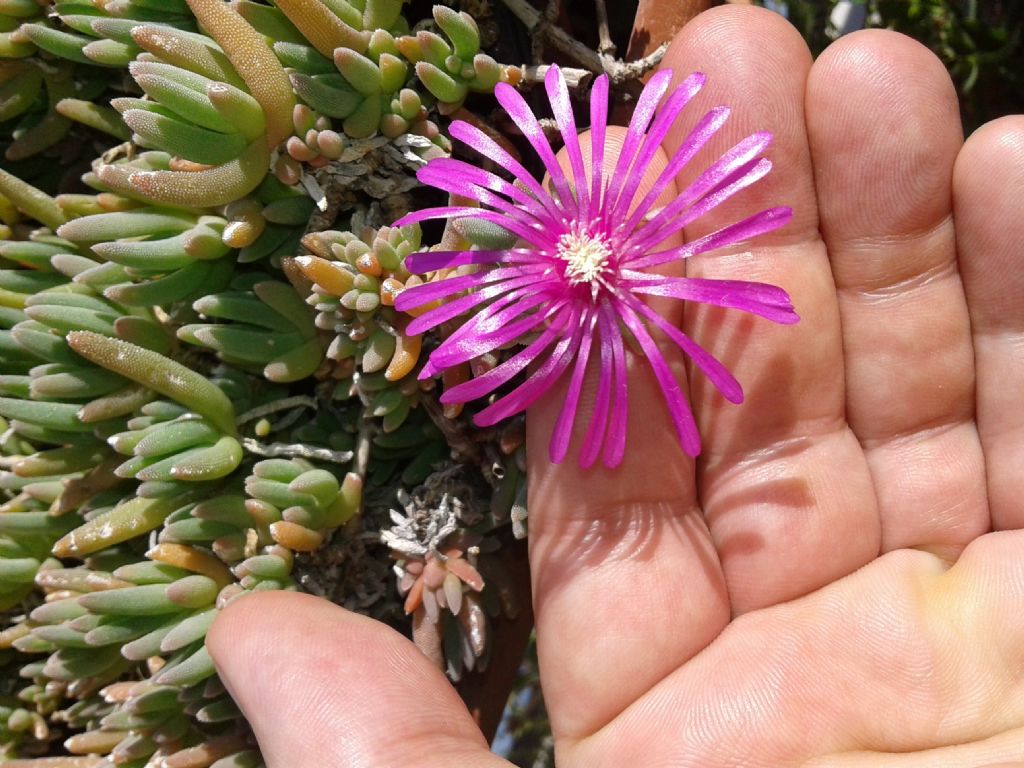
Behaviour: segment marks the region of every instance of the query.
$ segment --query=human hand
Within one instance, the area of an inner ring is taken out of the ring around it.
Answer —
[[[625,461],[616,471],[548,464],[546,443],[559,406],[557,391],[529,413],[531,565],[542,677],[561,767],[962,768],[1024,764],[1024,424],[1024,272],[1014,263],[1024,236],[1024,118],[1006,118],[978,130],[963,147],[955,95],[942,65],[919,44],[893,33],[869,31],[841,39],[812,66],[802,39],[781,17],[750,7],[727,7],[701,16],[678,36],[665,61],[680,79],[696,69],[709,75],[698,109],[728,102],[734,113],[707,156],[757,129],[774,132],[773,173],[686,232],[688,238],[769,205],[792,205],[796,216],[786,228],[758,239],[754,252],[696,257],[687,263],[687,274],[771,282],[789,290],[803,321],[788,328],[706,307],[687,310],[682,326],[735,373],[748,394],[743,406],[727,405],[699,375],[691,378],[690,395],[705,450],[695,465],[684,457],[665,422],[657,386],[640,360],[631,372],[630,434]],[[253,726],[270,768],[508,766],[491,753],[449,683],[407,640],[384,626],[308,596],[267,593],[237,601],[217,620],[208,642],[222,676]],[[685,133],[685,123],[665,143],[669,154]]]

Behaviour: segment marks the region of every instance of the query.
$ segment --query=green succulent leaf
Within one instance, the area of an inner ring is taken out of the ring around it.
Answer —
[[[100,179],[114,189],[164,205],[185,208],[205,208],[225,205],[247,195],[257,187],[266,175],[269,168],[270,154],[265,142],[261,138],[251,143],[238,158],[219,166],[197,172],[171,171],[141,171],[117,165],[104,165],[99,172]]]
[[[94,363],[115,372],[166,396],[209,419],[222,433],[234,434],[234,409],[229,399],[218,387],[198,373],[160,354],[124,341],[85,331],[69,333],[68,342],[74,350]]]
[[[54,545],[54,554],[60,557],[82,557],[149,532],[163,524],[169,514],[183,503],[182,498],[148,499],[135,497],[123,502],[105,514],[95,517],[69,533]]]
[[[456,80],[437,66],[429,62],[421,61],[416,64],[416,73],[423,84],[433,95],[441,101],[451,103],[460,103],[468,93],[467,85]]]
[[[479,52],[480,44],[479,32],[476,23],[470,15],[464,12],[460,12],[446,6],[436,5],[433,10],[433,16],[438,25],[442,29],[452,42],[455,55],[465,61],[469,61]]]
[[[225,134],[199,127],[189,122],[143,110],[127,110],[122,116],[124,121],[139,137],[144,145],[163,150],[197,163],[215,165],[222,164],[238,157],[245,149],[247,141],[240,133]]]

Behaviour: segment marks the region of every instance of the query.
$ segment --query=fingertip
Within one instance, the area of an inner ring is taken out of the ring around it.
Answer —
[[[955,133],[952,143],[958,145],[961,139],[958,120],[948,121],[949,116],[958,114],[958,102],[955,88],[945,66],[929,48],[907,35],[884,29],[867,29],[845,35],[828,47],[813,65],[808,85],[808,118],[818,115],[825,119],[836,119],[855,124],[861,122],[866,115],[887,123],[887,118],[920,120],[922,125],[918,138],[922,143],[946,139],[946,133]],[[823,103],[846,102],[846,110],[823,109]],[[925,125],[931,129],[947,129],[952,125],[956,130],[924,130]]]
[[[954,171],[954,182],[957,188],[965,188],[964,192],[985,197],[1005,194],[1006,188],[997,182],[1020,174],[1024,166],[1024,114],[1001,117],[984,124],[968,137],[957,159]]]
[[[976,417],[985,457],[989,507],[995,529],[1024,529],[1024,513],[1020,501],[1020,468],[1024,455],[1024,414],[1019,397],[1020,385],[1024,380],[1024,356],[1019,342],[1024,324],[1024,305],[1021,301],[1024,283],[1021,267],[1021,241],[1024,236],[1024,221],[1019,214],[1024,207],[1024,115],[1013,115],[986,123],[970,136],[957,157],[953,177],[953,198],[958,262],[969,306],[976,362]]]
[[[779,53],[804,58],[809,65],[811,55],[806,42],[797,29],[781,14],[753,5],[728,4],[707,10],[676,34],[659,67],[673,69],[676,80],[686,76],[693,65],[694,49],[706,47],[716,49],[720,59],[737,60],[748,58],[769,46]]]
[[[254,731],[269,768],[310,768],[323,765],[368,766],[413,764],[426,766],[458,765],[451,755],[473,756],[475,765],[492,765],[486,757],[487,746],[452,686],[410,641],[386,625],[311,595],[285,591],[250,594],[236,599],[220,613],[206,641],[222,679]]]
[[[317,600],[307,595],[282,592],[252,592],[235,598],[219,612],[206,638],[206,645],[224,681],[234,676],[241,660],[260,651],[260,647],[251,648],[254,642],[268,633],[275,634],[274,617],[295,608],[300,614],[314,607],[305,605],[308,600]]]
[[[865,234],[909,236],[930,230],[948,215],[950,181],[954,159],[963,141],[956,93],[945,67],[929,49],[905,35],[887,30],[864,30],[843,37],[826,50],[812,68],[808,81],[806,111],[826,237],[842,241],[859,238]]]
[[[826,48],[815,64],[818,68],[842,67],[848,76],[864,80],[883,75],[894,66],[901,67],[911,64],[917,69],[912,69],[919,80],[946,74],[945,66],[929,48],[913,38],[901,33],[886,29],[864,29],[844,35]]]
[[[805,84],[813,57],[800,33],[783,16],[759,7],[730,5],[706,11],[678,34],[661,65],[673,69],[676,84],[694,71],[705,73],[707,80],[700,94],[667,134],[663,145],[670,157],[694,140],[699,119],[707,112],[729,106],[728,121],[721,121],[704,147],[677,179],[676,187],[681,191],[694,182],[706,167],[732,146],[755,135],[771,134],[771,173],[688,226],[687,237],[692,238],[715,230],[724,222],[730,223],[757,209],[786,202],[796,211],[796,219],[783,229],[759,237],[760,245],[800,243],[817,237],[818,221],[805,127]]]
[[[967,290],[984,289],[986,305],[975,301],[976,307],[995,320],[1020,317],[1012,311],[1020,304],[1015,290],[1007,290],[1005,281],[1017,272],[1017,237],[1013,230],[1019,218],[1016,214],[1024,203],[1024,115],[1010,115],[989,122],[977,129],[966,141],[956,159],[953,175],[953,188],[958,245],[961,252],[961,265],[971,283]],[[984,281],[970,280],[977,272],[988,278],[993,270],[1002,273],[999,278]],[[985,254],[985,258],[976,258],[977,253]]]

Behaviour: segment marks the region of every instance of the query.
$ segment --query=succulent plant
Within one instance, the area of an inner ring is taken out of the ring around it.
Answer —
[[[448,7],[439,5],[434,7],[433,18],[438,28],[445,33],[448,39],[428,30],[421,30],[414,36],[405,36],[395,43],[409,61],[414,62],[417,76],[427,90],[437,99],[442,112],[451,113],[460,107],[470,91],[491,91],[498,82],[518,83],[522,73],[517,68],[502,66],[490,56],[480,51],[480,34],[475,20],[466,12],[458,12]]]
[[[429,496],[416,497],[401,492],[398,497],[405,513],[391,511],[392,526],[380,535],[397,560],[396,569],[406,613],[413,616],[414,627],[413,638],[428,656],[444,658],[449,677],[458,680],[467,671],[485,668],[488,661],[490,624],[487,614],[515,616],[518,606],[498,561],[487,557],[496,547],[497,542],[472,529],[479,521],[457,497],[442,496],[439,501],[431,501]],[[486,566],[487,578],[480,572]]]
[[[203,640],[219,610],[248,591],[310,589],[422,635],[420,623],[430,624],[453,679],[486,665],[491,622],[515,610],[494,548],[508,522],[522,519],[524,493],[519,426],[457,451],[453,435],[466,425],[438,404],[434,381],[417,381],[422,351],[437,341],[405,332],[412,317],[393,308],[397,293],[424,280],[406,270],[405,257],[424,247],[420,228],[388,226],[414,204],[415,170],[452,150],[442,125],[470,92],[485,93],[519,74],[481,51],[472,18],[443,7],[434,11],[434,32],[412,32],[400,0],[8,0],[0,3],[0,139],[7,154],[0,180],[0,758],[62,760],[58,765],[244,768],[263,764],[246,725],[216,674]],[[455,471],[470,473],[486,514],[471,525],[469,515],[422,552],[399,543],[431,514],[464,509],[462,493],[442,502],[433,490]],[[388,513],[397,503],[416,521],[403,528]],[[418,627],[401,618],[404,602]]]
[[[328,231],[308,234],[302,241],[311,254],[295,258],[296,265],[313,284],[307,302],[317,311],[316,326],[335,335],[326,354],[335,362],[352,361],[362,374],[383,373],[388,382],[399,382],[414,370],[418,362],[422,341],[421,337],[403,334],[403,326],[408,319],[394,310],[394,297],[407,285],[421,282],[420,278],[411,276],[405,268],[404,258],[420,246],[420,228],[397,229],[385,227],[378,230],[366,229],[358,236],[351,232]]]

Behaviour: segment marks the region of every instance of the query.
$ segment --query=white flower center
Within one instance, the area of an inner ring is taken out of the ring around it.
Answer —
[[[603,236],[574,232],[562,234],[558,242],[557,256],[566,262],[567,266],[565,273],[572,285],[586,282],[593,283],[606,268],[606,263],[611,254],[611,250],[607,241]]]

